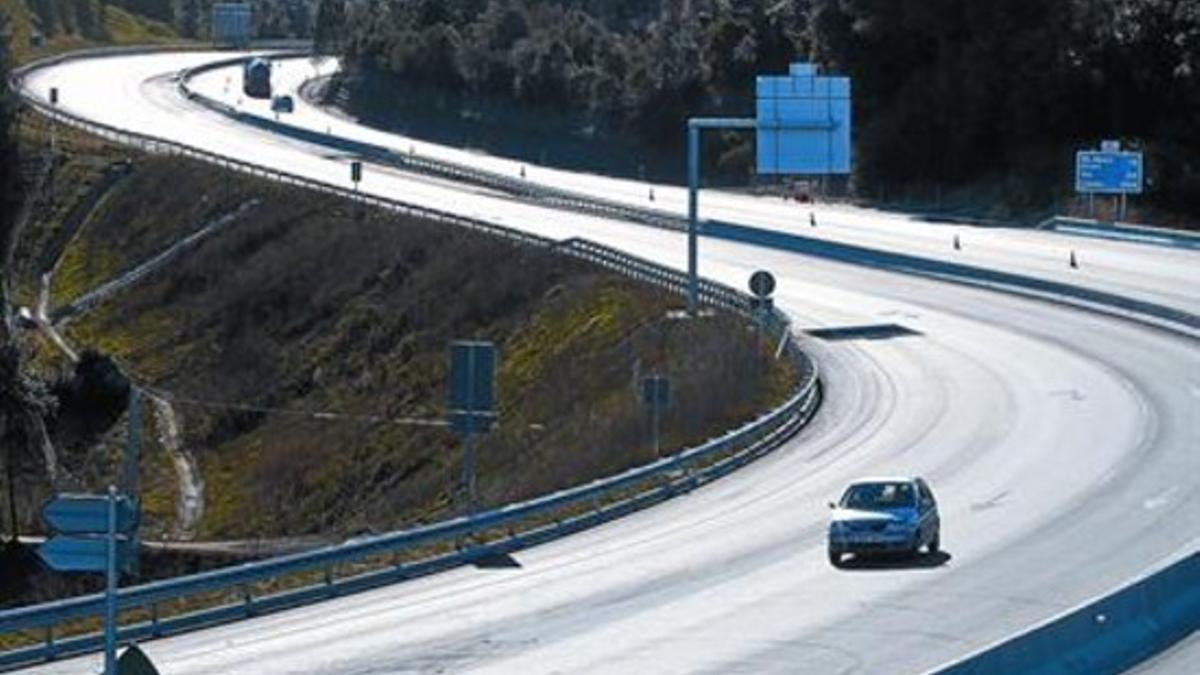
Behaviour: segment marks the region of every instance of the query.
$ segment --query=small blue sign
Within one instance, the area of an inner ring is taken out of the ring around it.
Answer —
[[[453,428],[461,433],[489,431],[496,416],[494,410],[496,351],[495,345],[490,342],[468,341],[457,341],[452,344],[450,406],[450,421]]]
[[[851,148],[851,83],[848,77],[818,77],[815,65],[810,63],[793,63],[787,76],[759,76],[756,83],[757,97],[757,172],[761,175],[780,174],[815,175],[851,173]]]
[[[42,511],[43,519],[48,527],[58,533],[65,534],[103,534],[108,532],[109,500],[107,496],[84,494],[62,494],[45,504]],[[139,521],[139,512],[136,503],[123,496],[116,499],[116,532],[121,533],[128,533],[137,528]]]
[[[1076,156],[1076,192],[1084,194],[1140,194],[1143,190],[1143,157],[1141,152],[1131,152],[1079,151]]]
[[[50,568],[60,572],[87,573],[105,573],[107,569],[108,537],[83,537],[59,535],[53,537],[38,547],[37,553]],[[136,559],[136,547],[132,540],[121,537],[117,539],[117,568],[128,570]]]
[[[666,377],[657,375],[647,377],[642,380],[643,398],[643,404],[649,407],[661,409],[665,408],[669,405],[670,399],[670,382]]]

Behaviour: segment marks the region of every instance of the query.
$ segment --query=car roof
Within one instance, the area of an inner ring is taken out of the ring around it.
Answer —
[[[880,476],[876,477],[868,477],[855,480],[849,485],[877,484],[880,483],[913,483],[918,479],[914,477],[894,476]]]

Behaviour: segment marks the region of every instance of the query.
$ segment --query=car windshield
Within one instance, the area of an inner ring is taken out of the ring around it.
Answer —
[[[868,483],[852,485],[846,492],[842,499],[841,505],[846,508],[869,510],[880,510],[911,507],[915,503],[913,486],[909,483],[901,482],[889,482],[885,483]]]

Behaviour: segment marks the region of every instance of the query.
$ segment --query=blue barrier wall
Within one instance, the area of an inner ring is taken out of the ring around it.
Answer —
[[[1117,591],[1038,627],[936,671],[937,675],[983,675],[1018,673],[1030,675],[1102,674],[1123,672],[1200,629],[1200,552],[1196,552]]]

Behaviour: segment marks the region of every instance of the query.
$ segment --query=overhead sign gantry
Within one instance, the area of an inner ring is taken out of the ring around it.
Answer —
[[[852,125],[850,78],[818,76],[815,64],[792,63],[787,76],[758,76],[756,83],[756,118],[691,118],[688,122],[688,232],[689,236],[688,267],[689,277],[688,308],[693,314],[698,308],[698,194],[700,178],[700,132],[705,129],[739,129],[756,131],[757,170],[760,175],[833,175],[850,173],[852,165],[851,133]]]

